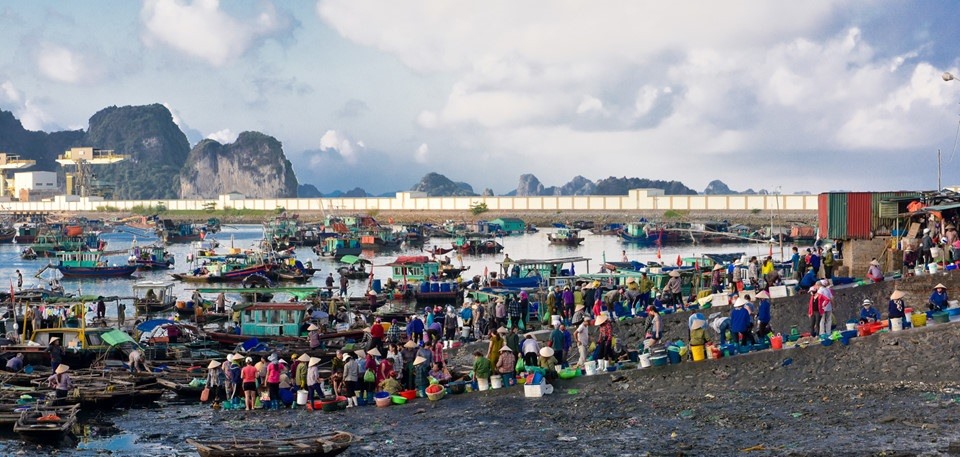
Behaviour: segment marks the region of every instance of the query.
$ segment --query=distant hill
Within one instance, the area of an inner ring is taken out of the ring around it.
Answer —
[[[93,168],[97,179],[113,183],[116,187],[115,197],[119,199],[155,199],[178,198],[180,194],[179,173],[190,151],[190,145],[185,135],[173,121],[173,117],[167,108],[159,104],[142,106],[107,107],[90,117],[87,133],[83,140],[84,145],[104,149],[113,149],[116,153],[129,155],[130,159],[116,164]]]
[[[281,143],[273,137],[257,132],[242,132],[234,143],[223,145],[216,141],[208,139],[202,141],[190,151],[189,157],[180,174],[181,198],[212,198],[222,194],[237,192],[252,198],[289,198],[297,196],[298,184],[290,162],[286,158],[283,152]]]
[[[694,190],[689,188],[678,181],[671,181],[653,180],[637,178],[617,178],[612,176],[596,182],[595,195],[627,195],[630,189],[649,188],[663,189],[666,195],[697,195],[698,193]]]
[[[433,172],[424,176],[416,185],[411,188],[411,191],[425,192],[429,196],[477,196],[470,184],[459,182],[454,182],[443,175]]]
[[[324,196],[314,185],[310,184],[298,184],[297,191],[297,198],[319,198]]]

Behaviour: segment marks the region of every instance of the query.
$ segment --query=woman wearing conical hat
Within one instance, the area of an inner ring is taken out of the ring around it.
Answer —
[[[928,301],[928,306],[931,311],[941,311],[949,307],[948,301],[949,301],[946,288],[942,283],[938,283],[935,287]]]
[[[905,311],[906,305],[903,299],[906,294],[900,290],[895,290],[890,297],[888,308],[888,320],[901,319],[905,316]]]

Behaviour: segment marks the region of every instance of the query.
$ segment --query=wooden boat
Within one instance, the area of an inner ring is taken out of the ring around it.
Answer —
[[[130,258],[128,260],[128,264],[135,265],[137,269],[142,271],[157,270],[164,270],[172,268],[175,262],[173,255],[166,251],[162,245],[155,245],[151,246],[134,246],[131,250]]]
[[[432,249],[423,251],[435,256],[444,255],[455,250],[452,248],[442,248],[438,247],[435,245]]]
[[[663,228],[657,228],[648,223],[628,223],[617,233],[622,242],[646,246],[664,246],[667,242]]]
[[[71,431],[71,427],[76,423],[76,415],[79,409],[79,405],[71,405],[73,406],[56,408],[52,407],[41,407],[22,412],[20,417],[12,429],[23,439],[37,442],[54,443],[59,441]]]
[[[588,273],[590,259],[582,257],[569,257],[565,258],[541,259],[520,259],[507,262],[498,262],[503,270],[511,270],[509,275],[492,279],[490,284],[494,287],[517,288],[544,287],[567,283],[575,279],[577,275],[575,264],[584,263],[583,271]],[[570,264],[570,268],[565,268],[564,264]]]
[[[123,278],[130,277],[137,269],[137,265],[109,265],[102,257],[103,253],[99,251],[75,251],[65,252],[58,252],[59,262],[56,267],[65,278]]]
[[[501,252],[504,248],[502,244],[492,239],[466,238],[460,237],[454,241],[453,248],[459,252],[465,254],[491,254]]]
[[[134,302],[134,308],[139,315],[147,315],[162,312],[174,307],[176,298],[173,293],[174,283],[167,281],[141,281],[133,284]]]
[[[171,274],[173,278],[186,282],[199,283],[234,282],[238,282],[242,281],[247,277],[256,274],[265,274],[269,272],[273,266],[269,264],[262,263],[232,268],[226,265],[211,264],[207,267],[191,273]]]
[[[285,438],[276,438],[220,440],[201,440],[187,439],[186,442],[196,447],[200,457],[257,457],[270,456],[285,457],[289,456],[304,457],[328,457],[337,455],[343,452],[359,438],[354,435],[343,431],[337,431],[324,434]]]
[[[584,238],[579,235],[579,229],[562,228],[558,228],[556,233],[551,233],[547,235],[550,244],[557,245],[561,245],[574,246],[578,245],[584,241]]]

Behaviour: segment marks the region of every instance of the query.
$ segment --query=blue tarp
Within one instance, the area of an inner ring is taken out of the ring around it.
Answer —
[[[175,324],[175,322],[171,320],[167,319],[151,319],[140,324],[135,328],[138,330],[145,333],[151,331],[157,327],[162,325]]]

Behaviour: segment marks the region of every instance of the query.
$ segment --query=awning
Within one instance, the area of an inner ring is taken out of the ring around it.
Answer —
[[[110,345],[113,346],[128,342],[135,344],[137,343],[127,334],[117,329],[114,329],[101,335],[101,339]]]
[[[359,262],[362,263],[366,263],[368,264],[372,262],[354,255],[344,255],[340,260],[340,262],[352,265]]]

